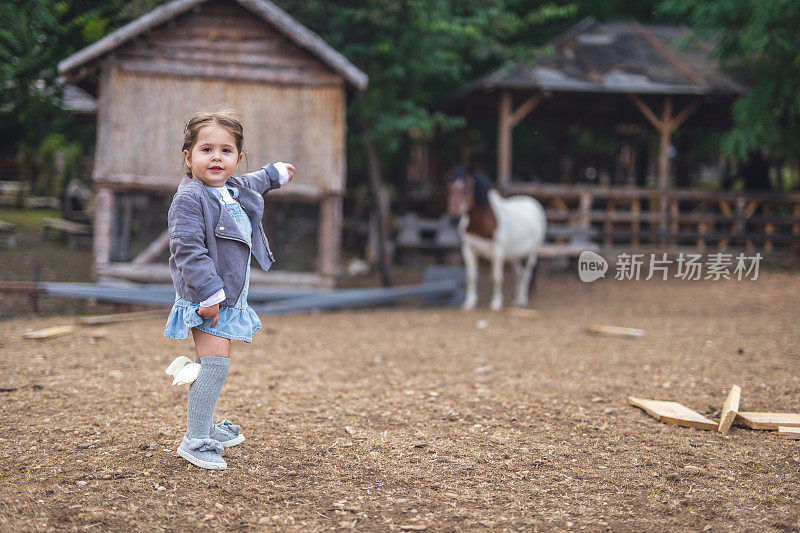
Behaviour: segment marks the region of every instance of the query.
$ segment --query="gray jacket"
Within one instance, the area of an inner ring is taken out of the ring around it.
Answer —
[[[240,204],[249,217],[253,228],[251,237],[252,249],[248,246],[235,221],[213,193],[199,181],[185,177],[180,184],[171,204],[168,214],[168,229],[170,241],[170,253],[169,266],[175,290],[181,298],[198,304],[224,288],[226,299],[219,305],[234,306],[244,288],[247,264],[251,253],[257,262],[266,272],[274,261],[262,224],[264,205],[263,194],[270,190],[280,188],[279,173],[272,163],[257,171],[238,177],[231,177],[226,184],[237,192]]]

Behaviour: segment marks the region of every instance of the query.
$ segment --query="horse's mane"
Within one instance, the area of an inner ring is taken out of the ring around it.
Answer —
[[[471,175],[473,177],[474,187],[473,195],[474,205],[483,207],[489,205],[488,196],[488,191],[494,187],[490,179],[480,171],[474,168],[468,169],[462,165],[457,165],[452,170],[450,176],[450,181],[461,179],[466,180],[467,176]]]

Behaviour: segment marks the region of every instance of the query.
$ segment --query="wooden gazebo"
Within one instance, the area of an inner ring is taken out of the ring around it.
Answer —
[[[250,171],[269,161],[294,161],[298,177],[288,188],[268,194],[268,213],[283,204],[287,219],[302,211],[317,221],[308,233],[316,235],[315,249],[304,248],[303,253],[313,266],[311,271],[288,271],[281,268],[280,251],[274,272],[253,271],[253,282],[331,285],[338,268],[342,202],[346,179],[346,108],[348,96],[365,89],[368,77],[313,33],[268,0],[176,0],[156,8],[61,62],[58,69],[63,78],[98,97],[97,141],[93,177],[97,195],[94,229],[95,274],[99,278],[120,278],[139,281],[168,281],[169,274],[166,262],[166,209],[181,177],[180,147],[183,124],[192,113],[204,106],[224,104],[239,110],[245,127],[246,167],[239,171]]]
[[[709,55],[710,48],[704,44],[683,48],[675,44],[689,34],[686,28],[667,26],[650,26],[625,22],[600,23],[589,17],[547,44],[552,54],[545,55],[534,67],[519,62],[512,68],[501,68],[469,84],[448,101],[446,108],[473,112],[481,108],[496,108],[498,124],[497,153],[497,176],[501,186],[510,184],[512,172],[513,129],[534,110],[553,116],[577,116],[580,112],[586,121],[637,119],[630,112],[637,110],[657,130],[660,140],[659,146],[658,187],[669,187],[669,160],[667,151],[672,133],[704,103],[727,110],[727,106],[746,89],[721,71]]]
[[[548,43],[549,54],[544,54],[535,66],[519,63],[510,68],[501,68],[465,86],[442,105],[444,110],[471,118],[496,116],[497,126],[497,183],[502,192],[532,194],[545,203],[551,223],[566,223],[582,235],[593,235],[607,244],[615,242],[637,245],[642,241],[664,243],[689,243],[703,249],[709,243],[724,248],[738,244],[750,248],[759,239],[767,250],[775,243],[797,245],[800,238],[800,195],[721,193],[676,189],[671,178],[669,149],[672,135],[691,116],[706,124],[729,124],[731,104],[748,90],[723,72],[710,55],[710,44],[689,39],[689,29],[682,27],[645,25],[633,22],[599,22],[589,17]],[[659,136],[656,187],[648,188],[530,183],[512,180],[513,136],[514,127],[536,128],[537,121],[564,124],[650,124]],[[464,142],[462,162],[469,162],[469,143]]]

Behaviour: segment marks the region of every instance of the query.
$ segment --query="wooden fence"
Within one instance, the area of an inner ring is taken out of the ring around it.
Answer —
[[[559,241],[568,241],[571,235],[587,236],[605,247],[617,245],[639,246],[668,244],[699,249],[714,248],[724,251],[729,248],[739,248],[769,252],[778,249],[800,252],[800,193],[750,193],[716,192],[681,189],[649,189],[513,183],[503,189],[504,194],[526,194],[537,198],[545,208],[549,223],[562,229]]]

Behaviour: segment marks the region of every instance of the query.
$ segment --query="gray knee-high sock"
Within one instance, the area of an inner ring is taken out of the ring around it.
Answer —
[[[187,423],[186,437],[190,439],[195,438],[208,438],[213,419],[213,413],[220,393],[228,374],[230,362],[229,358],[214,356],[205,356],[200,359],[201,368],[197,378],[190,388],[188,396]]]

